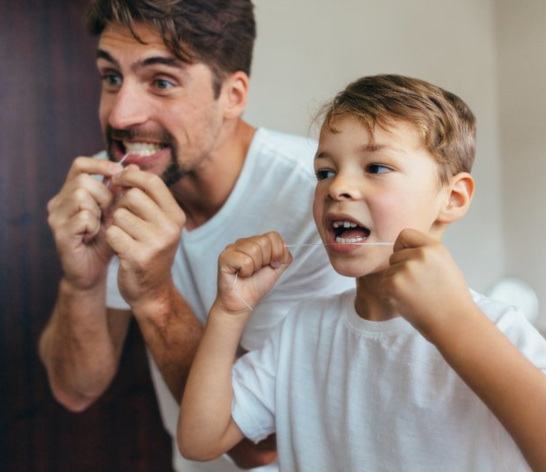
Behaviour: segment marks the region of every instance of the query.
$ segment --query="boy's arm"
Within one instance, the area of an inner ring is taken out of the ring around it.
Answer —
[[[232,394],[232,369],[241,335],[253,308],[272,287],[291,261],[290,253],[277,233],[268,233],[264,235],[240,240],[230,246],[220,255],[218,274],[218,294],[209,315],[205,331],[192,366],[184,393],[178,425],[178,445],[183,456],[195,460],[210,460],[228,451],[243,438],[243,434],[231,418]]]
[[[546,375],[537,368],[521,353],[511,343],[479,309],[474,303],[461,273],[444,246],[429,237],[414,230],[404,230],[397,240],[391,260],[391,267],[384,273],[384,288],[397,308],[429,341],[433,343],[451,366],[496,416],[505,427],[519,447],[532,469],[536,471],[546,471],[546,450],[543,445],[546,437]]]

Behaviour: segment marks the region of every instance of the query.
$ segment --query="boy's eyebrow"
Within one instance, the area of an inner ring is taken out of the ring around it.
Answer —
[[[132,70],[136,70],[155,65],[164,65],[170,67],[183,68],[184,64],[181,60],[172,56],[159,56],[152,56],[138,61],[132,64],[131,67]],[[119,69],[120,65],[118,61],[109,53],[105,50],[98,48],[96,55],[97,59],[103,59],[111,63]]]
[[[398,148],[385,144],[369,143],[359,148],[360,152],[374,153],[386,149],[394,151],[398,153],[407,154],[403,149]],[[318,152],[318,150],[315,156],[315,159],[326,158],[330,156],[329,152],[324,151]]]

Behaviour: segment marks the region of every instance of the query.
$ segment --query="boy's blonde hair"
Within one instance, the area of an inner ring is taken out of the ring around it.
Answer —
[[[378,75],[361,78],[351,83],[341,92],[323,110],[324,121],[323,126],[335,132],[334,120],[343,115],[352,115],[361,121],[373,137],[372,131],[376,125],[387,128],[396,121],[403,121],[414,125],[419,131],[425,147],[439,164],[439,175],[441,183],[446,183],[449,177],[461,172],[470,172],[474,161],[476,126],[475,118],[469,107],[457,96],[425,81],[398,75]]]

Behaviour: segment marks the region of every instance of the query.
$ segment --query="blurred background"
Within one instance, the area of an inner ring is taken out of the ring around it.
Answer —
[[[310,124],[318,108],[345,85],[360,76],[381,73],[400,73],[428,80],[463,97],[478,118],[478,148],[474,174],[477,181],[477,193],[469,216],[450,230],[446,241],[473,288],[488,294],[504,277],[517,278],[536,294],[539,306],[534,323],[544,332],[546,328],[546,118],[546,6],[545,0],[434,0],[256,0],[258,35],[246,119],[256,125],[306,135],[316,133]],[[0,0],[0,306],[0,471],[170,471],[170,443],[162,429],[138,331],[131,329],[119,374],[105,396],[89,410],[80,414],[69,414],[53,401],[35,351],[37,340],[52,308],[60,272],[46,218],[46,202],[59,190],[73,157],[92,154],[102,148],[97,116],[99,83],[94,64],[95,40],[86,35],[81,18],[87,0]],[[518,292],[511,292],[515,305],[520,300]]]

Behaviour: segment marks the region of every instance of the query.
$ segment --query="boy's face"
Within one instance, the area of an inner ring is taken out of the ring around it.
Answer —
[[[447,197],[446,188],[440,184],[437,164],[423,146],[416,128],[405,122],[395,122],[386,130],[376,125],[371,139],[366,127],[354,117],[347,115],[336,118],[332,125],[336,132],[326,127],[322,128],[315,163],[315,170],[318,181],[315,193],[313,213],[318,230],[325,245],[332,265],[341,274],[354,277],[359,277],[386,269],[393,246],[366,246],[365,243],[384,242],[394,242],[401,231],[406,228],[411,228],[439,236],[439,231],[435,222]]]

